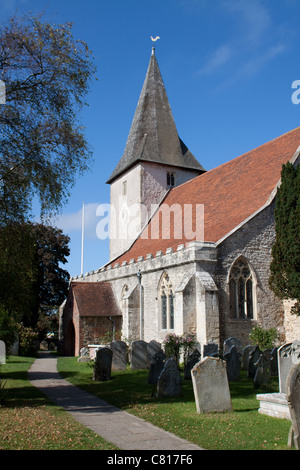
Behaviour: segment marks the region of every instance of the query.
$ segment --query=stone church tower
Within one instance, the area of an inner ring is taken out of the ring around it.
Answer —
[[[146,76],[137,106],[123,155],[107,182],[111,187],[110,201],[111,205],[110,224],[110,261],[112,261],[127,250],[128,250],[152,215],[155,207],[159,205],[169,190],[184,183],[205,171],[179,137],[177,131],[163,81],[153,47]]]

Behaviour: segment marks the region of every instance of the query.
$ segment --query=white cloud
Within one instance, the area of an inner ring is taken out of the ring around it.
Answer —
[[[231,47],[227,44],[225,44],[216,49],[209,58],[203,67],[199,69],[198,74],[199,75],[209,75],[213,73],[218,70],[218,69],[229,61],[232,55],[232,51]]]
[[[56,217],[52,220],[52,224],[61,229],[66,234],[71,234],[75,232],[82,232],[82,214],[83,208],[80,208],[77,212],[71,213],[67,213],[60,215]],[[97,238],[96,229],[97,224],[99,221],[99,217],[96,216],[96,210],[100,203],[90,203],[84,205],[84,232],[85,238]]]

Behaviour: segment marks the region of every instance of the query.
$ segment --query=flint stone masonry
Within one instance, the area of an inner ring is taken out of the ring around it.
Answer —
[[[197,411],[198,413],[221,412],[232,411],[232,406],[226,368],[226,362],[219,358],[206,357],[194,366],[191,372],[194,393]]]

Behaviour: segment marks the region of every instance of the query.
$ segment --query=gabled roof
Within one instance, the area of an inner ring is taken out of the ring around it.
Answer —
[[[167,195],[163,202],[171,207],[175,204],[180,204],[184,215],[184,204],[193,204],[190,220],[185,221],[195,229],[196,223],[196,213],[195,204],[204,204],[204,237],[204,241],[217,243],[249,218],[269,203],[281,177],[282,165],[289,161],[293,162],[300,145],[300,127],[299,127],[243,155],[201,175],[171,190]],[[181,239],[175,239],[172,235],[174,231],[174,221],[171,217],[171,238],[163,239],[160,235],[157,239],[145,238],[146,230],[151,234],[151,230],[157,223],[159,213],[156,213],[145,229],[128,251],[108,264],[121,263],[152,253],[154,257],[159,250],[164,253],[170,246],[175,252],[180,244],[187,245],[198,238],[187,239],[184,233]],[[161,232],[161,219],[158,223]]]
[[[107,182],[110,183],[133,165],[141,161],[153,162],[178,167],[195,170],[199,173],[205,172],[204,169],[181,140],[178,135],[162,77],[159,68],[153,49],[144,83],[137,106],[123,155]]]
[[[102,317],[121,316],[120,310],[116,302],[110,282],[71,282],[71,289],[75,298],[80,316],[97,316]]]

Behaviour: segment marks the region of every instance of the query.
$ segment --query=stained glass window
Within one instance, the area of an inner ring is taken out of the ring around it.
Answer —
[[[230,317],[234,319],[253,319],[253,280],[251,271],[246,261],[246,260],[240,258],[233,265],[230,273],[229,286]]]

